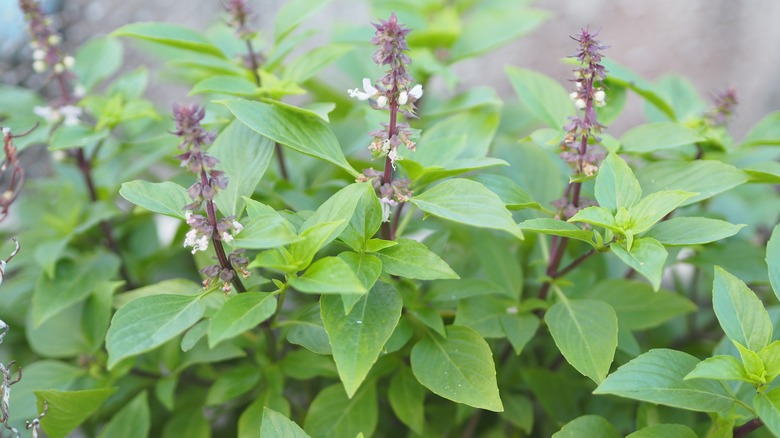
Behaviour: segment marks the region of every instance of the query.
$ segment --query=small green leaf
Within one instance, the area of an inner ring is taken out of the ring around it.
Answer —
[[[115,388],[103,388],[90,390],[72,391],[46,390],[34,391],[38,401],[38,412],[43,412],[45,400],[48,407],[47,413],[41,420],[41,427],[48,436],[54,438],[64,438],[96,411],[115,390]]]
[[[451,269],[447,263],[421,243],[410,239],[397,239],[397,245],[386,248],[376,254],[382,262],[383,270],[389,274],[407,278],[423,280],[448,279],[458,279],[458,275]]]
[[[338,255],[338,257],[345,261],[349,266],[352,271],[356,274],[366,290],[371,290],[381,274],[382,270],[382,264],[378,257],[368,254],[360,254],[352,252],[345,252]],[[361,295],[354,294],[352,295],[341,295],[344,306],[344,314],[349,313],[354,305],[361,299]]]
[[[244,197],[249,215],[249,219],[244,221],[244,229],[236,235],[231,245],[239,248],[258,249],[276,248],[282,246],[295,242],[299,240],[293,225],[272,208],[257,201]]]
[[[285,257],[285,261],[292,257],[289,261],[296,264],[296,268],[292,272],[297,272],[306,268],[311,264],[313,259],[317,252],[330,242],[334,240],[345,227],[346,223],[343,219],[335,221],[319,223],[308,228],[300,233],[299,238],[292,242],[289,248],[289,257]]]
[[[221,58],[225,57],[221,50],[210,42],[200,33],[192,29],[177,25],[168,23],[164,23],[144,22],[145,23],[133,23],[125,25],[114,31],[111,35],[122,37],[131,37],[153,42],[181,49],[214,56]]]
[[[530,219],[520,223],[518,225],[523,231],[530,231],[542,234],[556,235],[573,239],[585,242],[595,247],[593,240],[593,231],[588,230],[584,230],[570,223],[563,221],[550,218],[540,218],[536,219]]]
[[[437,185],[421,194],[412,197],[411,202],[419,208],[429,214],[449,220],[477,227],[502,230],[522,239],[522,232],[513,219],[511,214],[498,196],[477,182],[464,179],[451,179]]]
[[[596,177],[595,190],[595,196],[600,206],[609,210],[615,213],[620,207],[629,208],[639,202],[642,194],[642,189],[633,172],[622,158],[616,154],[612,153],[607,156],[603,162]]]
[[[397,290],[389,284],[380,282],[358,301],[349,313],[345,315],[340,296],[322,296],[321,301],[321,316],[332,347],[333,357],[348,397],[352,397],[363,382],[382,351],[386,342],[390,337],[400,318],[403,302]]]
[[[320,310],[318,305],[308,309],[300,316],[294,320],[285,321],[287,325],[292,325],[287,334],[287,339],[290,343],[302,346],[311,352],[324,355],[331,354],[331,348],[327,333],[320,315]]]
[[[631,218],[631,223],[630,230],[635,234],[639,234],[647,230],[676,208],[692,197],[698,195],[694,193],[677,190],[672,190],[668,191],[662,191],[650,194],[634,205],[628,208],[629,217]]]
[[[234,337],[255,327],[270,317],[276,310],[276,300],[273,293],[251,292],[244,292],[229,298],[217,311],[211,319],[208,328],[209,347],[212,348],[220,342]]]
[[[699,363],[698,359],[686,353],[667,349],[653,349],[628,362],[606,378],[593,393],[598,394],[610,394],[642,401],[702,412],[723,412],[733,408],[736,402],[720,382],[705,379],[683,380]]]
[[[685,380],[700,378],[718,380],[739,380],[748,382],[749,379],[744,367],[740,360],[733,356],[723,355],[717,355],[706,359],[697,364],[695,368],[690,373],[685,376]]]
[[[772,338],[772,322],[761,301],[743,282],[720,267],[716,266],[715,270],[713,288],[713,308],[720,324],[727,336],[734,341],[739,343],[756,352],[767,346]]]
[[[110,420],[102,430],[98,438],[144,438],[148,436],[151,426],[151,415],[146,391],[142,391],[128,403],[117,413],[112,416]]]
[[[398,419],[419,435],[423,435],[424,427],[424,403],[425,391],[424,387],[419,384],[411,371],[408,367],[404,366],[392,377],[388,390],[388,399],[392,409]]]
[[[505,44],[535,29],[548,19],[550,13],[546,11],[519,7],[505,8],[497,5],[493,7],[484,7],[479,9],[469,18],[467,23],[450,50],[451,62],[475,56]]]
[[[774,341],[762,349],[758,352],[758,356],[765,367],[766,373],[766,382],[772,382],[780,373],[780,341]]]
[[[137,299],[120,308],[113,317],[106,338],[106,346],[108,353],[108,369],[113,368],[121,359],[134,356],[151,350],[180,334],[197,322],[204,314],[206,307],[202,300],[197,296],[167,295],[154,295]]]
[[[128,201],[154,212],[177,218],[184,219],[183,207],[192,202],[188,194],[187,189],[173,182],[152,183],[140,180],[123,183],[119,193]]]
[[[63,125],[57,128],[52,135],[49,144],[49,150],[51,151],[88,146],[93,144],[107,137],[110,132],[106,129],[101,129],[97,130],[93,127],[77,124],[75,125]]]
[[[240,217],[244,207],[244,201],[241,197],[250,197],[264,174],[272,157],[274,149],[273,142],[251,130],[235,119],[216,138],[209,150],[210,154],[219,160],[219,169],[225,173],[229,181],[228,186],[220,191],[214,200],[219,210],[226,216],[233,216]]]
[[[649,280],[655,290],[659,290],[664,265],[668,254],[664,246],[657,241],[651,238],[642,238],[634,240],[630,252],[620,244],[614,244],[610,246],[612,252],[626,264]]]
[[[551,437],[556,438],[572,438],[589,437],[612,438],[622,437],[609,422],[603,417],[595,415],[584,415],[573,420],[568,423]]]
[[[253,365],[242,365],[230,369],[220,374],[210,387],[206,397],[205,406],[211,406],[222,405],[252,390],[260,379],[260,368]]]
[[[299,152],[331,163],[342,168],[355,177],[361,176],[347,161],[337,139],[327,124],[315,113],[276,101],[267,101],[261,102],[236,99],[235,100],[221,101],[234,115],[251,129],[272,140]]]
[[[660,122],[640,125],[627,131],[620,139],[622,146],[622,151],[640,153],[647,153],[698,143],[706,140],[697,131],[682,125],[670,122]]]
[[[680,206],[690,205],[731,189],[745,183],[748,179],[747,175],[742,171],[731,165],[718,161],[707,160],[685,161],[673,161],[667,160],[650,164],[636,170],[636,177],[640,182],[642,189],[645,193],[652,193],[664,190],[681,190],[699,194],[688,199]]]
[[[698,436],[693,430],[686,426],[677,424],[656,424],[641,429],[626,436],[626,438],[667,438],[671,437],[678,438],[697,438]]]
[[[618,321],[614,310],[607,304],[601,301],[593,300],[576,300],[562,299],[548,310],[545,314],[545,320],[556,344],[563,355],[570,364],[581,373],[597,383],[602,382],[609,371],[617,346]]]
[[[367,290],[348,263],[338,257],[329,256],[318,260],[309,267],[301,277],[291,277],[289,281],[291,286],[300,292],[322,294],[365,294]]]
[[[54,275],[50,278],[46,275],[41,275],[36,283],[32,299],[32,315],[35,326],[39,326],[47,320],[76,303],[85,299],[100,285],[114,276],[119,268],[120,262],[118,258],[112,254],[98,252],[90,256],[86,256],[77,262],[72,260],[64,260],[57,265]]]
[[[506,335],[507,339],[510,343],[515,351],[515,355],[520,355],[525,346],[534,336],[540,324],[539,319],[533,315],[512,315],[509,314],[500,316],[500,321]]]
[[[582,222],[606,228],[622,235],[623,231],[616,222],[615,218],[610,210],[604,207],[594,206],[590,206],[578,211],[575,215],[568,220],[568,222]]]
[[[270,438],[309,438],[309,435],[304,432],[297,424],[280,413],[266,407],[263,408],[262,423],[259,436]]]
[[[766,254],[766,261],[769,271],[769,279],[776,296],[780,300],[780,223],[774,227],[774,228],[769,240],[767,243]]]
[[[742,141],[741,147],[749,146],[768,145],[775,145],[780,144],[780,111],[776,111],[767,115],[757,123],[753,125]]]
[[[73,67],[73,71],[78,79],[79,84],[81,85],[88,91],[92,90],[100,81],[104,80],[114,74],[122,66],[123,51],[123,47],[115,38],[107,37],[99,37],[91,40],[79,48],[75,55],[75,63]]]
[[[354,437],[361,433],[367,436],[372,436],[378,423],[378,409],[376,389],[374,384],[364,385],[350,400],[341,385],[335,384],[325,388],[316,396],[309,407],[304,423],[304,429],[315,438],[335,438]]]
[[[576,114],[573,103],[567,91],[558,82],[543,74],[530,70],[507,66],[505,70],[515,91],[522,101],[535,116],[550,128],[558,130],[563,128],[568,122],[568,118]]]
[[[287,35],[298,27],[304,21],[328,4],[330,0],[294,0],[285,3],[276,16],[274,32],[274,39],[278,45]]]
[[[207,94],[225,94],[240,97],[253,97],[260,94],[256,83],[244,77],[232,75],[217,75],[210,76],[196,83],[189,92],[190,95]]]
[[[607,85],[613,84],[630,89],[646,100],[650,104],[654,106],[671,120],[674,121],[677,119],[674,109],[658,93],[655,86],[634,72],[610,59],[604,59],[602,63],[606,68],[607,74]]]
[[[780,435],[780,390],[774,389],[765,393],[759,392],[756,395],[753,401],[753,405],[759,417],[767,428],[775,435]]]
[[[496,193],[509,210],[519,210],[528,208],[539,209],[543,209],[539,203],[532,199],[531,195],[524,190],[516,183],[508,177],[492,174],[482,173],[469,178],[483,185],[491,191]]]
[[[285,67],[282,78],[297,83],[302,83],[314,77],[317,73],[343,56],[350,51],[354,49],[354,45],[342,44],[329,44],[311,50],[295,59]]]
[[[444,339],[430,332],[416,344],[411,353],[411,364],[413,373],[419,382],[436,394],[453,401],[478,408],[499,412],[503,411],[503,406],[499,396],[496,378],[496,372],[490,347],[481,336],[471,329],[450,324],[447,328],[447,338]]]
[[[695,245],[704,244],[727,238],[738,233],[745,225],[734,225],[724,221],[701,217],[675,217],[658,223],[651,228],[644,236],[653,238],[666,246],[675,245]]]

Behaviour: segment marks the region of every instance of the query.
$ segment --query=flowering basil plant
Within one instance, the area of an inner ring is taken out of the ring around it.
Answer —
[[[353,23],[318,41],[299,25],[316,20],[326,0],[291,0],[281,8],[272,31],[254,26],[258,13],[249,0],[224,0],[224,16],[206,32],[167,23],[132,23],[72,51],[36,0],[18,0],[30,33],[26,60],[42,87],[0,86],[0,115],[5,155],[0,212],[6,238],[0,250],[0,436],[325,437],[465,436],[470,437],[715,437],[780,435],[780,322],[779,113],[767,114],[741,140],[732,139],[727,126],[740,101],[736,90],[726,89],[707,104],[687,79],[671,75],[651,83],[610,57],[609,47],[592,28],[572,29],[572,77],[552,78],[524,66],[507,66],[505,74],[516,93],[499,96],[491,87],[464,88],[452,66],[482,56],[538,28],[550,15],[523,2],[453,1],[371,3],[376,23]],[[147,88],[158,69],[190,90],[176,102],[152,102]],[[646,120],[619,135],[609,128],[621,116],[629,95],[645,102]],[[139,44],[166,66],[123,70],[123,46]],[[30,178],[25,155],[44,154],[47,171]]]

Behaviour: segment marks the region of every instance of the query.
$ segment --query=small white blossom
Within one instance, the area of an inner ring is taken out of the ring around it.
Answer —
[[[205,251],[208,247],[209,243],[208,241],[208,237],[204,235],[199,235],[198,230],[189,230],[185,237],[184,246],[193,248],[191,252],[193,255],[198,251]]]
[[[391,199],[387,198],[380,198],[380,202],[382,211],[382,222],[389,222],[390,215],[391,211],[391,207],[397,206],[397,202]]]
[[[56,74],[60,74],[64,72],[65,68],[65,67],[62,63],[58,63],[54,65],[54,71]]]
[[[58,111],[49,106],[41,107],[43,106],[35,106],[33,109],[33,113],[51,123],[55,123],[59,121],[60,117],[61,117]]]
[[[46,71],[47,67],[47,63],[41,60],[38,60],[33,62],[33,70],[38,73],[43,73]]]
[[[66,68],[71,69],[75,64],[75,59],[71,56],[65,56],[62,61],[63,64]]]
[[[184,214],[185,216],[185,221],[188,225],[192,225],[194,222],[193,215],[192,211],[188,210],[186,210]]]
[[[400,93],[398,101],[399,105],[405,105],[408,101],[408,94],[405,90]]]
[[[606,96],[604,91],[599,89],[593,93],[593,97],[595,102],[597,106],[601,106],[605,105],[605,98]]]
[[[56,46],[61,43],[62,39],[60,35],[56,34],[51,34],[48,39],[48,43],[53,46]]]
[[[387,106],[388,100],[386,96],[382,95],[380,95],[377,99],[377,106],[380,108],[384,108]]]
[[[373,86],[369,78],[363,78],[363,86],[364,92],[359,91],[357,88],[348,90],[349,96],[361,100],[367,100],[375,96],[379,93],[377,89]]]
[[[225,242],[229,242],[233,240],[235,238],[229,232],[225,231],[226,232],[223,232],[221,236],[221,240]]]
[[[578,109],[583,109],[586,107],[586,103],[584,99],[580,98],[576,100],[575,101],[575,107]]]
[[[35,60],[37,61],[45,59],[46,55],[46,51],[39,49],[35,49],[32,56],[34,61]]]
[[[507,314],[514,315],[518,314],[518,310],[517,306],[514,306],[507,308],[506,311]]]
[[[389,139],[386,139],[382,141],[381,150],[383,153],[387,154],[390,152],[391,148],[391,144]]]
[[[397,148],[394,148],[389,151],[387,156],[391,161],[392,166],[394,170],[396,169],[395,162],[402,159],[402,158],[398,156]]]
[[[11,132],[10,128],[6,127],[3,127],[2,130],[3,135],[6,136],[10,135],[11,133]]]
[[[81,84],[76,84],[73,90],[73,96],[76,98],[81,98],[85,96],[86,92],[86,91],[85,87]]]
[[[235,234],[238,234],[244,229],[243,225],[239,222],[234,220],[233,222],[232,220],[232,225],[235,232]]]
[[[579,96],[579,93],[575,91],[570,93],[569,96],[572,101],[576,101]]]
[[[66,105],[59,108],[59,112],[65,119],[63,124],[70,126],[79,124],[79,118],[82,113],[82,109],[78,107],[71,105]]]
[[[417,84],[409,91],[409,95],[415,99],[416,100],[421,98],[423,94],[423,88],[421,84]]]

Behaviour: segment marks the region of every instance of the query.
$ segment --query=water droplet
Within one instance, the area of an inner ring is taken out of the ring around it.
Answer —
[[[357,320],[357,322],[356,320],[357,324],[362,324],[362,320]]]

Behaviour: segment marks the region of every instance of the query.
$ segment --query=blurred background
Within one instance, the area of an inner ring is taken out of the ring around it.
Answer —
[[[601,31],[601,40],[610,47],[605,52],[608,57],[628,67],[651,81],[666,73],[677,73],[688,77],[706,100],[729,87],[737,88],[740,104],[731,125],[731,133],[737,140],[764,115],[780,108],[780,29],[776,22],[780,16],[780,1],[764,0],[741,2],[729,0],[537,0],[535,5],[552,13],[552,18],[530,35],[483,58],[460,63],[456,69],[462,80],[458,88],[485,85],[493,86],[504,99],[515,98],[504,72],[504,66],[508,64],[537,70],[548,74],[569,88],[565,81],[571,78],[571,68],[560,61],[573,52],[576,45],[569,37],[585,26]],[[94,35],[107,34],[123,24],[140,21],[167,21],[203,30],[222,17],[220,0],[49,0],[44,2],[49,10],[55,12],[66,37],[66,47],[74,47]],[[27,50],[23,50],[25,32],[16,0],[0,0],[0,69],[3,84],[25,83],[30,74]],[[329,29],[342,24],[353,25],[375,21],[366,3],[355,0],[333,0],[308,26]],[[261,31],[272,31],[274,18],[284,0],[255,0],[256,24]],[[638,99],[633,99],[619,120],[608,129],[611,134],[617,136],[643,119]],[[174,84],[154,83],[150,94],[163,106],[182,99],[187,92]],[[126,55],[130,67],[151,61],[130,47]],[[355,84],[344,84],[345,89]]]

